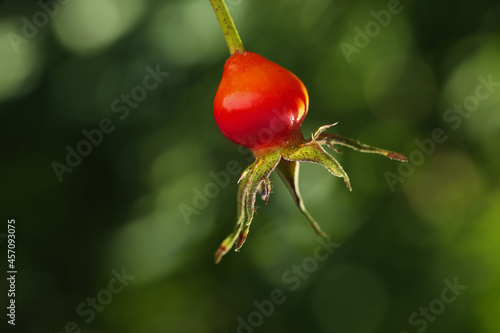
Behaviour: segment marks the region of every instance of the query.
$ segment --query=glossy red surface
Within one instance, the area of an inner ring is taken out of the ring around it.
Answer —
[[[255,53],[245,52],[246,53],[233,55],[226,61],[221,82],[217,91],[214,102],[214,115],[219,128],[226,137],[237,144],[256,150],[269,147],[286,145],[300,136],[300,126],[307,113],[309,102],[307,90],[302,82],[293,73]]]

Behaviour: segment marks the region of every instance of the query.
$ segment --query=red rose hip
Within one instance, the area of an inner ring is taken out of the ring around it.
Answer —
[[[307,91],[301,80],[288,70],[257,54],[251,52],[235,53],[226,61],[221,82],[217,91],[214,102],[214,113],[215,119],[222,133],[229,139],[238,144],[254,150],[270,147],[287,145],[292,140],[299,140],[303,137],[299,129],[307,113],[309,102]]]

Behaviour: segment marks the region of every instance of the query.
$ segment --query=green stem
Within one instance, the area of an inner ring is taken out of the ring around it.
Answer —
[[[244,53],[245,51],[244,47],[234,23],[234,22],[229,12],[224,0],[209,0],[213,8],[225,37],[231,55],[234,55],[236,53]]]

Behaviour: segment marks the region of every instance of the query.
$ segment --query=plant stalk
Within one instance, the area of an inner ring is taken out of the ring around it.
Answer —
[[[238,53],[244,53],[245,51],[243,44],[236,28],[233,20],[229,12],[224,0],[209,0],[212,6],[220,25],[225,37],[231,55]]]

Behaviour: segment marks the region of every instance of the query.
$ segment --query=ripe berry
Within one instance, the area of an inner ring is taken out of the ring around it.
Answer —
[[[254,150],[275,146],[281,146],[289,144],[289,140],[302,137],[300,127],[307,113],[309,102],[307,91],[303,83],[293,73],[257,54],[250,52],[233,54],[226,62],[221,82],[215,97],[214,106],[214,113],[215,119],[222,133],[229,139],[238,144]]]

